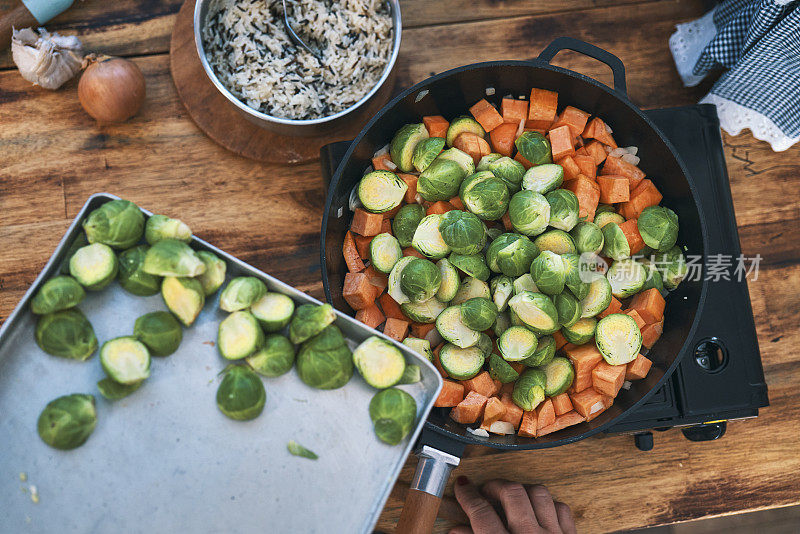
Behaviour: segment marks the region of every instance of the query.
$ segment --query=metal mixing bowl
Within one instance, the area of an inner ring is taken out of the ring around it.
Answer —
[[[194,33],[196,47],[206,75],[216,88],[240,113],[244,118],[265,129],[282,135],[297,136],[312,136],[321,134],[336,128],[346,121],[355,119],[359,111],[364,111],[365,105],[385,85],[388,92],[392,84],[386,80],[394,81],[393,70],[400,47],[402,28],[399,0],[387,0],[393,21],[393,47],[389,59],[379,80],[371,90],[353,105],[332,115],[314,119],[296,120],[277,117],[266,114],[252,108],[241,101],[223,85],[208,62],[205,53],[202,36],[210,6],[216,0],[197,0],[194,12]]]

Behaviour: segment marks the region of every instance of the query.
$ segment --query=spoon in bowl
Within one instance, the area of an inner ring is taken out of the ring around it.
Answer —
[[[321,62],[322,62],[322,56],[319,50],[314,50],[301,39],[292,28],[289,20],[287,11],[286,0],[282,0],[283,8],[283,21],[284,27],[288,35],[293,42],[307,51]]]

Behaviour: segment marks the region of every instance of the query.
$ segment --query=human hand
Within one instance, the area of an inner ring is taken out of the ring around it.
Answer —
[[[469,519],[471,525],[455,527],[449,534],[577,534],[576,528],[569,506],[561,502],[555,502],[546,487],[541,485],[527,485],[501,480],[492,480],[487,482],[479,489],[465,477],[461,476],[457,480],[454,488],[456,499]],[[498,512],[492,503],[498,504],[503,513]]]

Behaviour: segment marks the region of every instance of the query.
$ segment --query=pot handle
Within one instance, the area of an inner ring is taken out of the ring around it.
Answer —
[[[614,83],[614,90],[622,94],[627,98],[627,90],[624,65],[618,57],[607,51],[584,41],[570,37],[562,36],[551,42],[540,54],[537,59],[549,64],[558,52],[565,49],[571,50],[585,55],[602,62],[608,66],[612,71]]]
[[[396,529],[396,534],[427,534],[431,532],[436,519],[444,490],[451,471],[459,464],[460,458],[427,445],[424,445],[417,453],[419,460]]]

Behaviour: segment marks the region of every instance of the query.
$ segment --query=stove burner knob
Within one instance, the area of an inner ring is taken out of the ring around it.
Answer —
[[[638,433],[634,435],[634,440],[636,448],[642,451],[651,451],[654,447],[654,441],[652,432],[646,431],[647,432]]]
[[[711,423],[707,423],[682,429],[683,434],[688,440],[697,442],[708,441],[712,441],[720,438],[725,434],[727,426],[727,421],[719,421]]]

